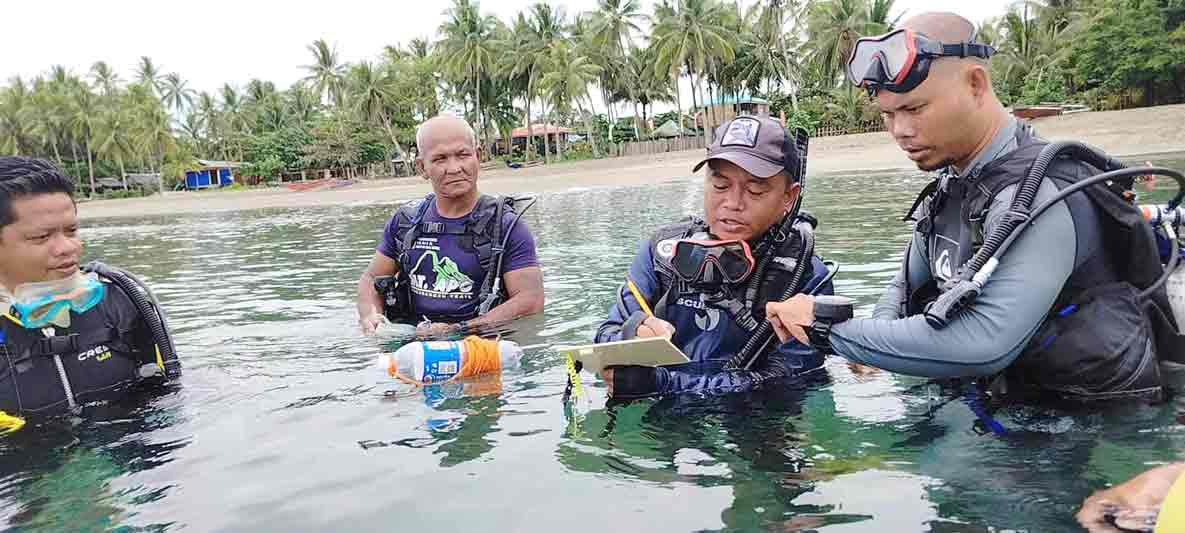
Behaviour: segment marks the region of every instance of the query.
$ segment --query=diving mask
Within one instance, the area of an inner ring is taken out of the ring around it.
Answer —
[[[10,309],[14,311],[24,327],[32,329],[40,328],[52,324],[62,327],[70,327],[70,310],[80,314],[95,307],[105,296],[105,286],[94,273],[85,274],[79,272],[66,279],[22,284],[15,289],[10,296]]]
[[[677,275],[684,281],[691,283],[715,284],[722,283],[738,284],[748,278],[756,265],[748,243],[742,240],[681,240],[676,243],[671,263]]]
[[[995,53],[995,49],[989,45],[973,42],[945,43],[928,38],[909,29],[899,29],[880,36],[867,37],[857,40],[847,63],[846,74],[850,82],[859,87],[865,88],[873,96],[880,88],[895,93],[907,93],[919,86],[928,77],[931,61],[940,57],[974,57],[988,59]]]

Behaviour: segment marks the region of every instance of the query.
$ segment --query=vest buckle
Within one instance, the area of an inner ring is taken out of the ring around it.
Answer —
[[[75,333],[63,336],[56,336],[43,338],[38,340],[38,348],[41,355],[49,356],[70,353],[79,351],[79,346],[78,341],[79,335]]]

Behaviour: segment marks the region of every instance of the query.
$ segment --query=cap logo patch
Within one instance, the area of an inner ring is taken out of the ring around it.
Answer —
[[[756,148],[759,130],[761,125],[759,121],[753,118],[747,117],[742,117],[733,120],[729,125],[723,136],[720,146],[742,146],[752,148]]]

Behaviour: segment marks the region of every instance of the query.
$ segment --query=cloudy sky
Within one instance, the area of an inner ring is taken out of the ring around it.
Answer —
[[[390,1],[338,0],[291,0],[284,2],[249,0],[211,0],[185,4],[156,0],[81,1],[13,0],[4,2],[4,30],[0,32],[0,84],[16,74],[28,78],[44,73],[51,65],[62,64],[79,74],[85,74],[96,60],[108,61],[128,80],[139,56],[148,55],[166,72],[178,72],[194,89],[213,91],[226,82],[241,86],[253,77],[273,81],[283,88],[306,75],[301,66],[311,62],[307,44],[320,37],[335,45],[344,60],[351,61],[376,57],[384,45],[403,42],[418,37],[430,37],[443,19],[442,13],[450,3],[442,0],[396,0]],[[1010,0],[983,0],[959,3],[959,13],[976,22],[1003,13]],[[481,0],[482,9],[506,20],[535,0]],[[914,13],[930,9],[950,9],[956,2],[945,0],[897,0],[896,11]],[[593,8],[597,0],[563,0],[552,3],[565,5],[569,14]]]

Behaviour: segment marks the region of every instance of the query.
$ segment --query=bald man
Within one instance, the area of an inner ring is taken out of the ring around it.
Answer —
[[[370,335],[385,320],[420,324],[416,332],[424,337],[463,333],[478,326],[503,323],[542,311],[544,304],[543,284],[533,237],[525,222],[513,212],[513,201],[479,194],[477,183],[480,165],[475,133],[466,121],[455,117],[439,116],[422,123],[417,130],[417,168],[434,189],[425,199],[402,206],[389,220],[375,255],[357,283],[359,324],[364,334]]]
[[[1150,256],[1115,257],[1115,241],[1104,247],[1104,231],[1117,226],[1098,204],[1111,198],[1111,207],[1131,217],[1136,209],[1099,185],[1089,194],[1073,194],[1050,208],[1014,242],[972,301],[942,324],[927,319],[928,306],[948,291],[969,287],[962,268],[1008,215],[1019,184],[1046,143],[1005,111],[993,90],[988,60],[994,50],[976,41],[974,25],[952,13],[923,13],[904,22],[896,32],[858,43],[849,62],[848,79],[872,93],[890,134],[920,170],[939,171],[939,178],[922,194],[911,217],[917,223],[902,266],[870,317],[830,325],[816,321],[817,302],[807,295],[768,305],[766,314],[780,336],[812,340],[853,361],[905,374],[935,378],[976,378],[961,382],[988,385],[1002,397],[1027,401],[1051,398],[1083,400],[1152,399],[1162,394],[1156,352],[1172,353],[1159,345],[1150,320],[1126,276],[1137,269],[1161,269],[1153,241]],[[1070,157],[1052,163],[1032,205],[1040,205],[1068,185],[1100,171]],[[1137,218],[1123,238],[1147,246],[1153,238],[1150,228]],[[908,59],[908,50],[925,52]]]

